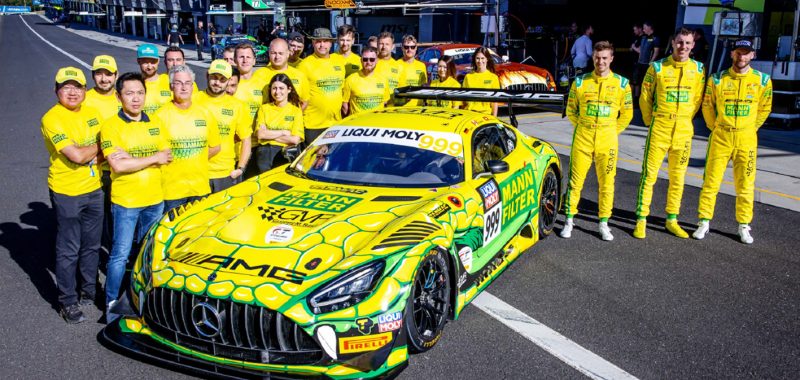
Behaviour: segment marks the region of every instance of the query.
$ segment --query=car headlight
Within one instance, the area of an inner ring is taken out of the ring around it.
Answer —
[[[335,279],[314,292],[308,298],[308,302],[311,309],[315,314],[325,313],[342,309],[353,306],[364,299],[371,293],[381,276],[385,265],[383,261],[376,261],[353,270]]]

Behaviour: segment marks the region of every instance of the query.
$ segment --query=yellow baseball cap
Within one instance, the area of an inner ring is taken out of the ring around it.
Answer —
[[[219,74],[226,78],[230,78],[232,75],[232,68],[230,64],[226,61],[221,59],[213,60],[210,65],[208,70],[208,74]]]
[[[118,71],[116,62],[113,56],[106,55],[100,55],[95,57],[93,63],[92,68],[92,72],[101,69],[105,69],[112,73],[116,73]]]
[[[59,69],[57,73],[55,78],[56,84],[62,84],[68,81],[73,81],[77,82],[83,86],[87,85],[86,84],[86,78],[84,74],[81,69],[75,67],[69,66],[71,67],[64,67]]]

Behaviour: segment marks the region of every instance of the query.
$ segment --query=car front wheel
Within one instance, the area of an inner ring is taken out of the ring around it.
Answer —
[[[424,352],[434,347],[441,337],[444,326],[447,321],[451,301],[450,296],[451,289],[450,276],[444,254],[438,250],[433,250],[422,261],[416,272],[412,286],[412,293],[409,298],[405,314],[405,326],[408,337],[408,345],[412,352]]]

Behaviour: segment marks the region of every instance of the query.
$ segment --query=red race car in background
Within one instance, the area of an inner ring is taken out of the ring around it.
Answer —
[[[539,92],[556,90],[554,78],[548,70],[538,67],[519,63],[509,62],[490,49],[495,68],[495,73],[498,75],[502,89],[532,91]],[[441,44],[422,50],[417,56],[426,66],[429,80],[435,79],[437,75],[436,70],[436,65],[439,59],[444,56],[454,56],[457,72],[457,80],[461,83],[466,73],[472,71],[472,57],[475,50],[481,46],[477,44]]]

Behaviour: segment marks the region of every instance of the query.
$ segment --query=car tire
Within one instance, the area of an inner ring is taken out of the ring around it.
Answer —
[[[408,339],[408,346],[412,353],[418,353],[427,351],[434,347],[443,334],[443,330],[449,316],[451,301],[451,286],[450,275],[446,259],[443,253],[438,250],[433,250],[424,257],[415,274],[412,284],[411,293],[408,299],[404,320],[405,327]]]
[[[552,233],[557,219],[560,202],[560,195],[559,182],[554,170],[552,167],[548,167],[543,177],[542,184],[540,191],[539,216],[538,221],[539,233],[540,239],[544,239]]]

